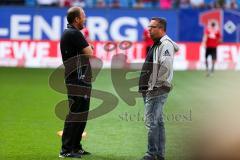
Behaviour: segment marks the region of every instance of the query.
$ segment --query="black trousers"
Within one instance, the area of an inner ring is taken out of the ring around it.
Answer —
[[[80,95],[82,96],[75,96],[70,94],[68,94],[69,108],[70,108],[69,113],[66,118],[64,125],[64,127],[62,139],[62,152],[67,153],[72,152],[76,152],[80,149],[82,149],[81,143],[82,135],[86,126],[89,108],[90,102],[90,95],[86,96]],[[69,93],[69,89],[67,86],[68,90],[68,93]]]

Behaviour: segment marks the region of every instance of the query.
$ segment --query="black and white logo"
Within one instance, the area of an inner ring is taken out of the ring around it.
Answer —
[[[163,55],[164,56],[170,56],[170,54],[168,50],[166,50]]]

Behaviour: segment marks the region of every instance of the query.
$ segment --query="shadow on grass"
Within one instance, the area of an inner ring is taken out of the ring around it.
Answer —
[[[104,156],[102,155],[92,155],[90,156],[85,156],[81,159],[86,160],[136,160],[140,159],[140,157],[126,156],[109,155]]]
[[[36,155],[31,154],[27,155],[12,155],[0,157],[4,159],[5,160],[63,160],[63,158],[59,158],[58,155]],[[101,155],[91,155],[87,156],[84,156],[78,160],[82,160],[113,160],[136,160],[140,159],[140,157],[126,156],[107,155],[106,156],[102,155]],[[67,158],[67,160],[77,160],[77,158]]]

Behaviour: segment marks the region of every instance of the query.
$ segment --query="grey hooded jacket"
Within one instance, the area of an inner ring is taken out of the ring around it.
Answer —
[[[151,65],[152,72],[151,70],[148,80],[148,84],[147,88],[144,92],[146,93],[149,92],[149,93],[161,90],[161,88],[169,88],[169,91],[172,87],[173,71],[173,63],[174,55],[179,49],[178,45],[166,35],[160,39],[160,41],[159,45],[154,45],[151,50],[152,54],[152,61],[153,65]],[[143,93],[143,91],[139,91]]]

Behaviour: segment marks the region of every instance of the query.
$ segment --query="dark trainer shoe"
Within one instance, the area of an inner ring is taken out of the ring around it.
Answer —
[[[155,160],[155,158],[151,156],[147,155],[146,155],[140,160]]]
[[[165,160],[164,157],[160,156],[155,156],[155,160]]]
[[[60,153],[59,156],[61,158],[80,158],[83,156],[79,153]]]
[[[85,149],[80,149],[77,153],[81,154],[82,155],[91,155],[91,153],[84,150]]]

